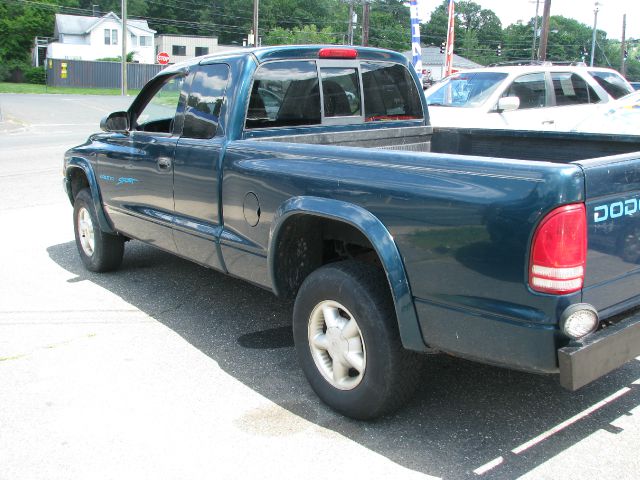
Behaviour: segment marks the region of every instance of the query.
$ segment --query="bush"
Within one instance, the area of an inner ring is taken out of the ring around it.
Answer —
[[[7,61],[0,61],[0,82],[11,81],[21,81],[22,77],[23,77],[22,72],[26,69],[30,68],[28,63],[18,60],[11,60]]]
[[[44,67],[28,67],[23,70],[24,76],[27,83],[34,84],[46,84],[46,73]]]

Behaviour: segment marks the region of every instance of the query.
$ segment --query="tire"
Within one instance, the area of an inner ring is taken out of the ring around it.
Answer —
[[[324,266],[310,274],[302,284],[295,301],[293,319],[293,331],[298,360],[311,386],[322,401],[345,416],[361,420],[372,419],[394,411],[404,404],[412,395],[419,379],[421,360],[420,356],[403,348],[399,336],[395,311],[384,272],[372,265],[351,261],[345,261]]]
[[[74,212],[73,216],[76,245],[81,259],[87,269],[94,272],[105,272],[117,269],[121,265],[124,252],[124,237],[109,234],[100,230],[94,203],[89,189],[82,189],[76,196],[74,202]]]

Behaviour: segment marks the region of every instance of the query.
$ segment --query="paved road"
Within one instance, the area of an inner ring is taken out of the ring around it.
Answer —
[[[71,222],[72,210],[61,190],[61,157],[66,147],[82,142],[104,114],[126,107],[130,100],[117,97],[0,95],[0,222],[2,238],[0,288],[0,479],[219,479],[429,478],[628,479],[640,477],[640,362],[634,362],[575,394],[562,391],[554,378],[539,377],[465,362],[444,356],[430,356],[416,398],[399,414],[374,422],[356,422],[340,417],[319,403],[296,365],[289,322],[291,305],[277,300],[269,293],[133,241],[128,244],[121,271],[100,275],[84,271],[76,253]]]

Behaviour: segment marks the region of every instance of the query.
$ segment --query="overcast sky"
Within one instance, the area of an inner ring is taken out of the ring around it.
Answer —
[[[627,27],[626,34],[627,38],[640,38],[640,0],[599,0],[598,28],[607,32],[608,38],[621,39],[622,31],[623,14],[627,13]],[[521,20],[525,23],[535,15],[536,5],[536,0],[473,0],[484,8],[491,9],[498,15],[504,27]],[[580,22],[592,27],[594,19],[594,0],[551,0],[551,15],[560,15],[578,20]],[[427,12],[433,11],[436,6],[440,4],[442,0],[419,0],[420,6]],[[540,0],[539,15],[543,13],[544,0]]]

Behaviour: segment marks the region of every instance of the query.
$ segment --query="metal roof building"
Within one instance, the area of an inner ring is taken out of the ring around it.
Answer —
[[[430,46],[422,46],[422,59],[423,69],[431,70],[433,80],[440,80],[443,76],[445,55],[440,52],[440,47]],[[470,69],[483,67],[483,65],[478,64],[464,57],[454,54],[453,63],[453,67],[456,69]],[[410,60],[412,59],[412,51],[408,50],[402,54]]]

